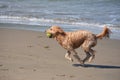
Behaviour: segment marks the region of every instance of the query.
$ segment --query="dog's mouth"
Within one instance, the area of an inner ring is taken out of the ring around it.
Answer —
[[[46,33],[46,35],[48,38],[52,38],[54,36],[50,33]]]

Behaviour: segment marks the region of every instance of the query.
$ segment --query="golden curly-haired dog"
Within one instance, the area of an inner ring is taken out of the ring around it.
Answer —
[[[53,26],[47,30],[46,29],[46,33],[49,33],[50,34],[49,38],[53,38],[57,40],[60,45],[67,50],[67,53],[65,54],[65,58],[71,61],[73,61],[73,59],[71,57],[71,53],[73,54],[74,58],[78,60],[79,63],[83,65],[86,61],[91,62],[95,57],[95,50],[92,49],[92,47],[96,46],[97,42],[97,39],[103,39],[101,38],[106,37],[110,38],[109,37],[110,32],[111,32],[109,28],[108,29],[106,25],[103,30],[100,34],[95,35],[97,34],[94,34],[91,32],[83,30],[80,30],[72,32],[66,32],[62,30],[64,29],[62,29],[58,26]],[[76,48],[80,47],[80,45],[86,54],[86,56],[82,61],[75,50]]]

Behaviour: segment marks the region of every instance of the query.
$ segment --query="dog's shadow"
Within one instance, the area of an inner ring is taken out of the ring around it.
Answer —
[[[120,66],[116,66],[108,65],[102,65],[90,64],[83,64],[85,65],[77,64],[73,64],[74,67],[79,67],[90,68],[94,68],[107,69],[120,69]]]

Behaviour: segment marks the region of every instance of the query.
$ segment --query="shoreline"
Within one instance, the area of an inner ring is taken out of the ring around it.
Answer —
[[[17,30],[30,30],[30,31],[39,31],[39,32],[44,32],[46,29],[49,28],[50,26],[48,26],[46,25],[46,26],[40,26],[40,25],[28,25],[28,24],[11,24],[11,23],[0,23],[0,28],[6,28],[6,29],[17,29]],[[102,32],[103,28],[98,28],[98,29],[96,27],[94,27],[95,29],[92,29],[92,27],[91,28],[84,28],[79,30],[87,30],[93,32],[94,34],[99,34],[100,32]],[[119,32],[118,32],[117,31],[113,29],[111,30],[112,31],[112,34],[111,34],[111,39],[117,39],[117,40],[120,40]],[[68,29],[68,27],[66,28],[65,27],[62,27],[65,31],[71,31],[71,30]],[[75,31],[75,30],[72,30],[72,31]],[[97,29],[97,30],[96,29]],[[100,29],[100,30],[99,30]]]
[[[108,39],[98,40],[98,44],[97,45],[94,49],[97,51],[95,60],[94,61],[90,63],[86,63],[86,66],[88,67],[82,67],[78,64],[76,60],[73,62],[71,62],[65,59],[64,56],[66,52],[54,39],[50,39],[46,37],[45,33],[37,31],[23,30],[10,29],[0,28],[0,75],[0,80],[41,80],[81,80],[79,79],[86,80],[119,80],[120,78],[119,73],[120,75],[120,63],[119,59],[120,53],[119,47],[120,49],[120,40],[110,39]],[[79,54],[82,59],[85,55],[85,54],[80,47],[79,49],[78,47],[77,51]]]

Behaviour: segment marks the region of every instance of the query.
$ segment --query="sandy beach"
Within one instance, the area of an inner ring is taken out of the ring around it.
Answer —
[[[71,62],[65,59],[64,56],[66,52],[55,40],[47,38],[45,34],[45,33],[42,32],[21,30],[9,29],[0,28],[0,80],[120,80],[120,40],[116,40],[108,39],[98,40],[98,44],[94,49],[97,51],[95,60],[94,61],[90,63],[86,63],[86,67],[82,67],[76,62],[78,61]],[[79,54],[82,59],[85,55],[81,48],[77,49],[77,51]]]

